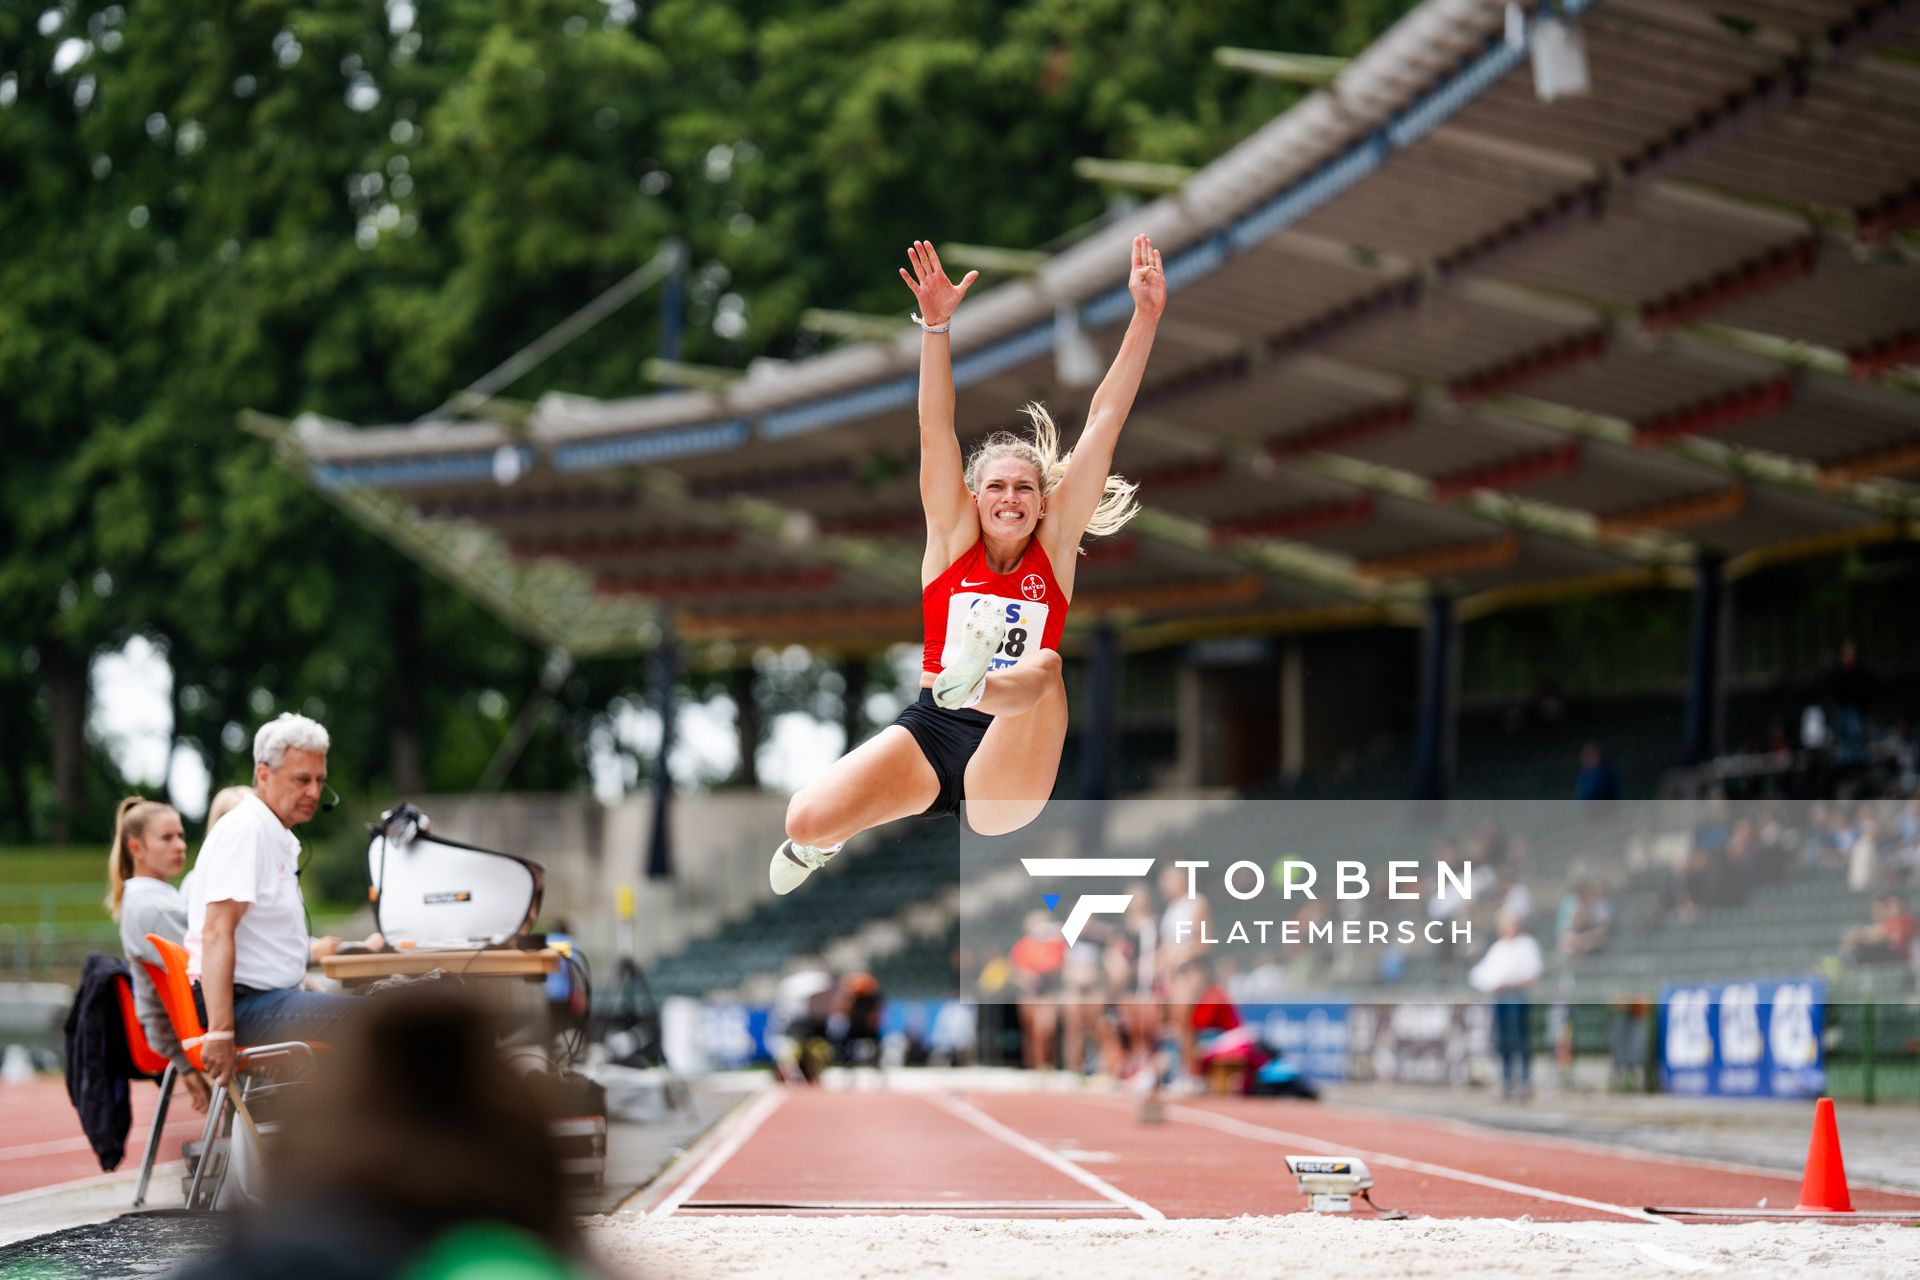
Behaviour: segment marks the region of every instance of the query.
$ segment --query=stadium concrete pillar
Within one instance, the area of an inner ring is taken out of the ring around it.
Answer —
[[[844,658],[839,665],[839,672],[843,680],[842,721],[845,743],[843,750],[851,750],[863,740],[865,725],[864,699],[866,691],[866,664],[862,659]]]
[[[730,680],[730,695],[735,705],[739,762],[735,776],[735,785],[747,789],[757,789],[759,785],[757,769],[757,751],[762,735],[762,719],[755,686],[756,672],[750,663],[733,671]]]
[[[672,786],[668,761],[674,742],[674,728],[677,711],[673,695],[677,664],[677,644],[670,612],[663,610],[660,622],[660,638],[653,656],[653,700],[660,716],[661,730],[658,752],[653,771],[653,800],[649,841],[645,872],[649,880],[671,878],[673,874],[670,815]]]
[[[1110,621],[1103,620],[1093,634],[1083,677],[1083,744],[1079,790],[1082,799],[1103,800],[1111,797],[1117,750],[1117,720],[1121,655],[1119,632]]]
[[[1697,559],[1688,690],[1684,764],[1698,765],[1719,755],[1724,745],[1727,652],[1729,635],[1724,558],[1715,552],[1702,551]]]
[[[1452,784],[1458,665],[1457,661],[1458,629],[1452,597],[1437,591],[1428,598],[1421,653],[1416,752],[1415,799],[1445,799]]]
[[[684,245],[674,241],[672,247],[676,255],[674,263],[663,283],[660,300],[660,358],[664,361],[678,361],[680,354],[681,340],[685,325],[687,268],[689,253]]]
[[[1296,781],[1305,769],[1305,651],[1303,641],[1296,636],[1286,644],[1281,657],[1280,686],[1280,772],[1284,781]]]

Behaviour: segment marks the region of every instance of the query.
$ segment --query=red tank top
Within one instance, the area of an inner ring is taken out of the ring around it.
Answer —
[[[1010,667],[1034,644],[1057,652],[1070,602],[1054,576],[1052,565],[1037,539],[1031,539],[1018,565],[1008,574],[993,573],[986,563],[983,541],[977,541],[923,590],[923,672],[936,675],[942,670],[945,645],[957,641],[960,622],[975,599],[989,596],[1004,603],[1008,627],[1003,643],[991,661],[989,671]]]

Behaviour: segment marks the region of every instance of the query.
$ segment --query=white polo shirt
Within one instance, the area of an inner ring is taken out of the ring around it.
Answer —
[[[235,901],[249,904],[235,930],[234,984],[265,990],[297,988],[303,983],[309,963],[309,945],[303,900],[295,873],[301,843],[256,794],[249,794],[211,830],[201,849],[188,890],[188,921],[185,944],[189,957],[189,975],[198,980],[202,974],[204,929],[208,902]]]

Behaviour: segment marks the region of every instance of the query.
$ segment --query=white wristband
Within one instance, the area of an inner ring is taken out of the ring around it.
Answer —
[[[910,317],[926,334],[943,334],[950,331],[952,323],[951,319],[939,325],[929,325],[918,313],[912,313]]]
[[[211,1041],[232,1041],[236,1038],[233,1030],[218,1031],[211,1030],[204,1032],[201,1036],[190,1039],[183,1044],[183,1048],[190,1048]]]

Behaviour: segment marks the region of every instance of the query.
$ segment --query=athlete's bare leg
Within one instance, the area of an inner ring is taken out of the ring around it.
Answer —
[[[974,709],[996,717],[1022,715],[1034,709],[1038,703],[1056,688],[1060,689],[1064,700],[1061,660],[1056,652],[1042,649],[1035,651],[1012,667],[988,674],[985,678],[985,689]]]
[[[1042,811],[1055,786],[1068,718],[1068,709],[1059,656],[1051,650],[1037,650],[1010,669],[990,675],[979,708],[996,716],[965,770],[965,823],[980,835],[1002,835],[1026,826]],[[994,710],[995,706],[1017,706],[1024,703],[1025,710]]]
[[[786,814],[786,833],[795,843],[828,848],[870,828],[924,812],[939,796],[938,778],[908,730],[892,724],[835,763],[823,776],[793,796]]]

